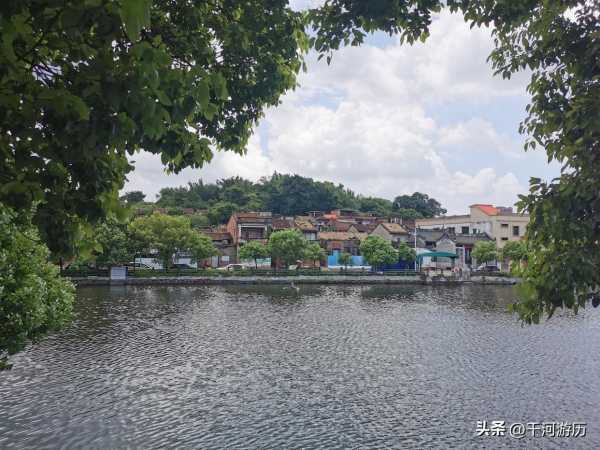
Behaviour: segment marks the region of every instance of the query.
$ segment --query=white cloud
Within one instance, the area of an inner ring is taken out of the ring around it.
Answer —
[[[511,138],[505,134],[499,133],[494,127],[492,123],[481,118],[471,118],[471,119],[448,126],[439,129],[437,145],[442,146],[449,146],[455,148],[460,148],[464,151],[475,152],[484,152],[494,151],[506,156],[513,158],[524,158],[525,154],[520,143]]]
[[[257,135],[252,138],[245,157],[229,153],[217,154],[211,163],[201,170],[187,170],[176,176],[164,176],[158,158],[148,155],[138,155],[135,173],[131,174],[127,189],[141,189],[153,195],[163,186],[178,186],[199,178],[209,181],[236,175],[255,180],[274,171],[299,174],[342,183],[360,193],[388,197],[420,190],[435,197],[452,213],[464,213],[470,203],[481,202],[509,205],[527,188],[510,169],[501,174],[495,167],[498,161],[514,161],[522,156],[519,142],[497,130],[492,119],[476,116],[469,118],[452,118],[452,109],[458,105],[489,104],[525,94],[526,75],[506,81],[494,77],[486,58],[492,48],[489,29],[470,30],[460,16],[443,13],[433,22],[430,39],[424,44],[401,46],[396,42],[382,48],[368,45],[358,48],[345,48],[335,54],[330,67],[310,55],[308,72],[300,77],[301,88],[286,95],[279,107],[267,111],[260,128],[262,144]],[[452,105],[443,126],[435,121],[430,111]],[[453,161],[460,160],[460,170],[449,170],[447,148],[452,148]],[[485,155],[488,161],[474,163],[473,154]],[[515,130],[519,117],[514,117]]]

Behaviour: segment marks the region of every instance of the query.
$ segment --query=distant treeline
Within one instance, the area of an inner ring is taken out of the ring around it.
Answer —
[[[309,211],[330,211],[336,209],[351,209],[380,216],[398,216],[406,218],[432,217],[446,212],[439,202],[425,194],[416,192],[411,195],[399,195],[392,200],[375,197],[367,197],[356,193],[340,184],[327,181],[316,181],[311,178],[295,175],[274,173],[271,177],[262,177],[257,183],[238,177],[219,180],[215,183],[191,182],[186,186],[161,189],[158,200],[152,205],[176,212],[185,208],[192,208],[206,211],[207,220],[212,224],[224,223],[234,211],[271,211],[276,214],[289,215],[302,215]],[[144,202],[145,196],[141,191],[131,191],[122,196],[122,200],[130,204]],[[147,207],[153,206],[147,203]]]

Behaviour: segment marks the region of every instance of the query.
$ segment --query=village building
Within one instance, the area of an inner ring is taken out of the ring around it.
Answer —
[[[273,226],[273,217],[271,212],[239,212],[232,214],[228,222],[226,228],[231,235],[233,244],[236,248],[236,253],[239,249],[240,245],[250,241],[258,241],[266,243]]]
[[[360,255],[360,243],[369,235],[365,233],[348,232],[327,231],[318,233],[318,239],[321,246],[330,256],[334,251],[348,253],[352,255]]]
[[[460,267],[471,266],[476,263],[470,255],[476,243],[480,241],[491,241],[494,239],[486,233],[468,234],[455,234],[446,230],[427,230],[419,229],[417,232],[417,252],[443,252],[454,253],[458,256],[454,264]],[[443,262],[452,262],[448,260]]]
[[[310,217],[302,216],[297,216],[294,220],[294,227],[302,232],[303,236],[309,241],[317,241],[318,230],[314,223],[310,219]]]
[[[209,265],[212,267],[221,267],[237,261],[237,251],[231,235],[228,231],[219,231],[211,230],[202,232],[212,240],[213,244],[219,253],[205,261],[205,265]]]
[[[400,242],[409,242],[410,236],[409,232],[401,225],[397,223],[389,223],[385,222],[377,224],[370,234],[382,237],[397,247]]]
[[[497,207],[487,204],[476,204],[470,206],[470,214],[466,215],[443,216],[434,218],[418,219],[414,222],[419,229],[440,230],[445,230],[450,233],[464,235],[469,234],[476,235],[482,233],[487,233],[496,243],[499,248],[502,248],[506,242],[523,239],[529,222],[529,215],[525,214],[515,213],[512,208],[504,207]]]

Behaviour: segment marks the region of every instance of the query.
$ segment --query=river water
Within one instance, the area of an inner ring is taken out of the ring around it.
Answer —
[[[249,287],[100,287],[78,289],[77,320],[64,331],[48,337],[12,358],[13,370],[0,372],[0,448],[100,448],[236,448],[240,449],[381,448],[600,448],[600,311],[591,308],[578,315],[563,313],[538,326],[521,326],[505,307],[515,298],[511,287],[339,286]],[[578,438],[510,437],[507,428],[514,422],[587,422],[587,436]],[[505,420],[507,431],[504,436],[476,436],[477,421]]]

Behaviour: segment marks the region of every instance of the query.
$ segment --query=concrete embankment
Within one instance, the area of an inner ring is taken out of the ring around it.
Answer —
[[[432,285],[452,285],[471,284],[494,285],[513,285],[519,282],[519,278],[474,276],[469,280],[455,280],[450,278],[413,276],[387,276],[383,275],[363,276],[350,276],[329,275],[325,276],[287,276],[276,277],[254,276],[206,277],[191,276],[171,277],[131,277],[124,280],[111,280],[107,277],[70,278],[77,286],[92,286],[116,284],[121,284],[138,286],[159,285],[271,285],[296,283],[294,284],[329,284],[354,285],[369,284],[373,285],[382,284],[409,284]]]

